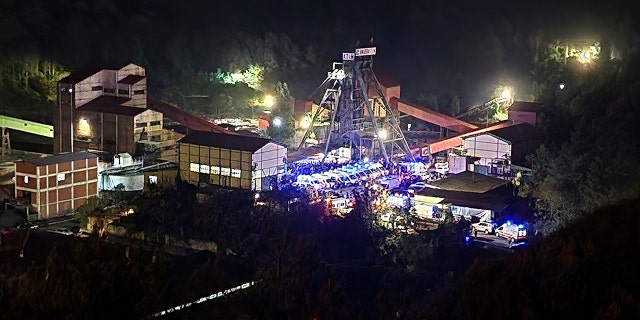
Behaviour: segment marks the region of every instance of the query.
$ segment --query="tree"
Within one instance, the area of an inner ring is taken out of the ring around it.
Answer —
[[[452,99],[451,97],[450,107],[450,111],[452,116],[457,116],[460,112],[460,100],[457,95],[453,95]]]
[[[275,89],[277,95],[275,103],[271,116],[271,122],[267,131],[268,135],[274,140],[285,143],[295,134],[295,119],[293,115],[294,104],[294,100],[289,91],[287,83],[278,82],[278,83]]]

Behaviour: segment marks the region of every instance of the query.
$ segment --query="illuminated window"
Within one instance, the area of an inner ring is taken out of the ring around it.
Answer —
[[[24,176],[24,183],[27,184],[29,183],[29,177],[28,176]]]
[[[231,169],[229,168],[223,168],[225,167],[221,168],[221,175],[226,176],[230,176],[231,174]]]
[[[210,169],[210,173],[215,175],[219,175],[220,173],[220,167],[216,166],[211,166]]]
[[[60,173],[58,174],[57,175],[57,181],[64,181],[65,179],[65,175],[64,173]]]
[[[239,169],[232,169],[231,172],[231,176],[236,178],[240,178],[241,176],[241,170]]]
[[[198,163],[190,163],[190,171],[193,172],[199,172],[199,169],[200,167]]]
[[[84,118],[81,118],[78,123],[78,125],[77,132],[79,136],[85,136],[83,137],[91,136],[91,129],[90,124],[88,120]]]
[[[152,184],[157,184],[158,182],[158,177],[154,175],[150,175],[149,178],[149,183]]]
[[[210,168],[209,165],[205,165],[201,164],[199,168],[200,172],[199,170],[200,173],[204,173],[208,174],[210,172]]]

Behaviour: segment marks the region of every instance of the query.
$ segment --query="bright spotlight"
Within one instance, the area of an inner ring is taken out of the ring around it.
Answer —
[[[502,98],[506,100],[511,100],[512,94],[510,89],[509,88],[505,88],[501,93],[501,98]]]
[[[379,132],[378,130],[378,135],[377,135],[379,139],[384,140],[387,138],[387,132],[384,130],[380,130]]]
[[[304,116],[300,121],[300,127],[304,129],[306,129],[310,127],[310,121],[308,117],[306,116]]]
[[[271,95],[265,95],[264,98],[264,105],[270,108],[274,105],[275,101],[275,98]]]
[[[565,88],[565,84],[564,83],[560,83],[558,86],[559,89],[562,90]]]
[[[279,127],[280,126],[282,125],[282,119],[278,117],[276,117],[275,119],[274,117],[273,123],[274,125]]]

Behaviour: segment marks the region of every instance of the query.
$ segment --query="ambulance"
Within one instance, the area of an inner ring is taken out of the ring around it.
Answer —
[[[510,221],[508,221],[496,229],[495,230],[495,235],[501,237],[505,238],[512,241],[518,241],[526,239],[527,233],[526,226],[522,224],[514,224]]]

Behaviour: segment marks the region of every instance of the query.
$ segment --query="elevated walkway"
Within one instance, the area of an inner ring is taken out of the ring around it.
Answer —
[[[392,97],[389,102],[393,109],[416,118],[439,126],[458,133],[463,133],[476,130],[480,127],[466,122],[457,118],[431,110],[427,108],[414,103],[409,102],[396,97]]]

